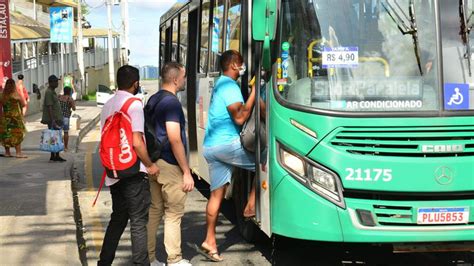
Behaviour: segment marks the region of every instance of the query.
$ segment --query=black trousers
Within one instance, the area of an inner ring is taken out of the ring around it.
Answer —
[[[106,231],[99,260],[97,265],[111,265],[115,257],[117,247],[122,234],[127,225],[129,219],[130,221],[133,265],[150,265],[148,256],[147,243],[147,232],[148,214],[150,203],[150,193],[149,182],[144,173],[140,173],[133,177],[124,179],[109,187],[112,197],[112,211],[111,218]]]

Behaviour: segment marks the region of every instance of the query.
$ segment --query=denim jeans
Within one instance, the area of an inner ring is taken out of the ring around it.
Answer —
[[[115,257],[115,253],[122,234],[127,225],[129,218],[130,220],[133,265],[150,265],[147,248],[147,230],[148,214],[150,203],[150,191],[149,182],[144,173],[140,173],[135,176],[121,180],[109,188],[112,196],[112,212],[110,221],[106,231],[99,260],[98,265],[111,265]]]
[[[235,140],[227,144],[210,147],[204,147],[204,152],[203,154],[208,164],[210,176],[210,190],[213,191],[225,185],[230,182],[234,167],[241,168],[250,171],[255,172],[255,155],[244,150],[239,138],[236,138]]]

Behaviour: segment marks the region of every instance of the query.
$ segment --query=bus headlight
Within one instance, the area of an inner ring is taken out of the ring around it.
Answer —
[[[345,204],[342,193],[342,186],[339,177],[335,173],[323,166],[318,164],[315,162],[301,156],[279,143],[277,145],[279,152],[278,159],[283,168],[289,172],[291,176],[311,190],[342,208],[345,208]]]

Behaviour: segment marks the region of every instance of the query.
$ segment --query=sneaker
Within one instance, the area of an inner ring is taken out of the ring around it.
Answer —
[[[53,158],[54,161],[61,162],[66,162],[67,160],[59,156],[57,156],[54,160]]]
[[[165,263],[159,261],[155,259],[154,261],[149,264],[152,266],[165,266]]]
[[[192,265],[189,261],[185,259],[181,259],[180,261],[174,263],[170,263],[166,264],[169,266],[174,265],[191,266],[192,266]]]

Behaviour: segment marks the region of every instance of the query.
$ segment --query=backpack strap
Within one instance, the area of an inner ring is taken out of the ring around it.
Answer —
[[[154,122],[155,121],[154,117],[155,111],[160,102],[167,96],[172,96],[176,97],[177,96],[172,93],[168,91],[164,90],[163,91],[160,95],[156,96],[157,98],[156,102],[151,106],[147,105],[145,108],[147,112],[146,113],[145,115],[148,115],[151,119]],[[153,128],[154,128],[154,124],[153,122]]]
[[[153,103],[153,107],[148,104],[147,104],[144,109],[144,116],[149,119],[145,119],[146,126],[152,129],[150,133],[156,138],[155,127],[155,111],[160,102],[167,96],[172,96],[176,97],[175,95],[168,91],[164,90],[161,94],[156,96],[157,100]]]
[[[130,98],[126,100],[126,101],[120,110],[121,112],[128,113],[128,110],[131,105],[134,101],[140,101],[141,103],[141,100],[137,98],[133,97]]]
[[[99,185],[98,191],[96,195],[95,199],[92,205],[92,207],[94,207],[96,203],[97,200],[102,188],[105,181],[106,175],[106,170],[104,170],[103,173],[101,180],[100,187]]]

